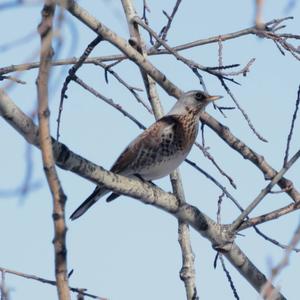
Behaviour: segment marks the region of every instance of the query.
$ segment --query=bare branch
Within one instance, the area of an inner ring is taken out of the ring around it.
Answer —
[[[52,47],[51,48],[52,36],[52,29],[53,17],[55,10],[55,1],[50,0],[46,0],[42,12],[42,21],[39,26],[39,31],[41,38],[40,66],[37,80],[38,102],[39,132],[39,143],[41,148],[44,170],[53,199],[53,213],[54,233],[55,267],[55,272],[58,296],[60,300],[69,300],[70,298],[67,273],[67,258],[66,254],[67,250],[66,245],[66,231],[65,216],[64,214],[66,198],[59,180],[55,167],[55,162],[53,154],[49,125],[48,90],[49,69],[51,65]]]
[[[266,240],[283,249],[287,249],[288,247],[289,246],[284,245],[280,243],[276,240],[272,238],[271,238],[265,234],[260,230],[256,227],[258,226],[253,226],[253,229],[262,237]],[[297,248],[292,249],[296,252],[300,252],[300,249],[298,248]]]
[[[132,121],[141,129],[144,129],[147,128],[132,115],[126,111],[121,107],[121,105],[114,103],[114,101],[112,99],[108,98],[101,94],[91,87],[89,86],[80,79],[79,77],[75,76],[73,79],[75,82],[91,93],[98,98],[102,100],[119,111],[125,116],[127,117]]]
[[[26,84],[26,82],[22,80],[21,80],[18,78],[11,76],[0,75],[0,81],[3,80],[10,80],[17,83],[22,84]]]
[[[289,150],[292,137],[294,128],[294,126],[297,116],[297,114],[300,102],[300,85],[299,85],[295,107],[295,110],[293,115],[291,124],[290,131],[287,138],[287,143],[285,152],[284,161],[283,165],[285,166],[287,163],[288,158],[289,154]]]
[[[135,87],[134,87],[130,85],[123,79],[117,73],[111,69],[111,65],[107,65],[99,61],[100,62],[96,62],[95,64],[100,66],[101,67],[105,70],[105,75],[108,72],[114,76],[117,80],[129,90],[139,103],[140,103],[145,107],[148,112],[152,114],[153,113],[151,108],[150,108],[148,104],[146,104],[136,91],[143,91],[142,89]]]
[[[101,35],[98,35],[88,46],[83,53],[76,64],[69,70],[69,74],[65,80],[61,91],[61,95],[59,109],[57,121],[57,132],[56,137],[59,141],[60,133],[61,116],[63,109],[63,102],[66,97],[67,99],[66,92],[69,84],[71,80],[74,80],[75,75],[78,70],[83,64],[94,48],[103,40]]]
[[[166,41],[167,36],[169,29],[170,31],[171,25],[172,23],[176,13],[180,5],[182,0],[176,0],[174,7],[170,16],[164,11],[163,10],[163,14],[167,17],[168,21],[166,25],[164,26],[160,32],[160,36],[162,39],[162,40]],[[155,48],[159,48],[161,44],[157,41],[153,47]]]
[[[7,287],[6,286],[6,280],[5,276],[6,272],[5,270],[0,270],[1,272],[1,281],[0,286],[1,300],[9,300]]]
[[[236,288],[234,284],[231,276],[229,272],[226,267],[225,262],[223,258],[222,254],[219,254],[219,259],[221,262],[222,267],[224,272],[225,272],[227,279],[230,285],[232,291],[235,298],[235,299],[239,300],[241,298],[238,295]]]
[[[240,231],[246,229],[255,225],[261,224],[269,221],[274,220],[282,216],[292,212],[296,210],[300,209],[300,201],[298,201],[298,202],[290,204],[281,208],[268,213],[264,214],[260,216],[251,218],[248,220],[243,221],[241,225],[238,230]]]
[[[267,140],[259,134],[253,125],[249,117],[242,107],[241,106],[223,79],[224,78],[219,78],[221,82],[223,87],[224,87],[226,91],[233,101],[244,117],[248,124],[250,128],[253,132],[261,141],[266,142],[267,142]]]
[[[0,270],[2,273],[4,272],[28,279],[34,280],[39,282],[55,286],[57,286],[57,285],[56,281],[47,279],[34,275],[32,275],[17,271],[1,267],[0,266]],[[106,298],[97,296],[86,292],[86,289],[70,287],[70,291],[81,294],[85,296],[93,299],[106,300],[108,300]]]
[[[269,192],[273,187],[283,176],[286,172],[297,160],[300,156],[300,150],[298,150],[294,155],[278,173],[272,180],[260,193],[253,201],[242,213],[232,224],[231,227],[232,232],[233,232],[238,229],[245,217],[249,215],[249,214],[260,202]]]
[[[195,142],[195,145],[201,150],[205,157],[209,159],[217,169],[220,173],[222,175],[227,178],[229,182],[235,189],[237,188],[235,182],[234,184],[234,180],[227,174],[221,168],[217,163],[213,157],[208,151],[208,150],[197,142]]]

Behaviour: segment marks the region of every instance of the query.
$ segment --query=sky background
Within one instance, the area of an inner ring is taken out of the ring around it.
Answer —
[[[181,254],[177,239],[177,220],[164,212],[127,197],[121,197],[110,204],[100,200],[86,215],[74,222],[67,220],[68,267],[75,270],[70,279],[70,286],[87,288],[90,293],[113,299],[185,299],[185,289],[178,275],[181,267]],[[240,76],[236,79],[241,85],[230,85],[232,91],[251,119],[255,127],[269,142],[264,144],[252,133],[238,110],[228,111],[226,119],[211,107],[206,110],[225,125],[239,138],[258,153],[264,156],[269,164],[278,170],[282,167],[285,147],[299,84],[299,62],[288,53],[283,57],[272,41],[261,39],[255,36],[246,36],[222,43],[224,64],[246,64],[252,57],[257,59],[246,77]],[[28,161],[28,147],[21,136],[0,118],[1,153],[0,158],[0,225],[1,231],[0,266],[50,279],[54,278],[53,251],[52,199],[43,173],[40,152],[32,147],[33,183],[35,189],[24,198],[12,191],[22,186]],[[123,149],[141,131],[131,121],[75,84],[70,83],[62,117],[61,139],[71,150],[108,169]],[[254,1],[194,1],[182,1],[168,36],[168,43],[173,46],[216,35],[236,31],[252,26],[254,19]],[[267,183],[258,168],[232,150],[210,129],[205,128],[206,144],[217,162],[234,180],[238,187],[235,191],[195,146],[189,157],[226,186],[243,207],[250,203]],[[39,38],[35,31],[40,19],[41,4],[10,8],[0,11],[0,67],[38,60]],[[191,237],[195,260],[197,287],[200,299],[234,299],[222,267],[213,268],[215,253],[210,243],[191,229]],[[97,66],[86,65],[78,71],[78,76],[91,86],[121,105],[147,126],[153,122],[153,118],[132,96],[125,88],[109,75],[109,84],[105,83],[103,70]],[[217,202],[221,191],[204,176],[184,163],[180,168],[187,201],[216,220]],[[249,229],[237,238],[237,243],[260,270],[269,276],[271,267],[278,263],[284,252]],[[62,49],[56,58],[78,57],[95,37],[93,32],[66,13],[62,34]],[[78,2],[107,26],[126,39],[129,35],[126,21],[120,1],[88,0]],[[185,91],[200,88],[199,81],[188,68],[171,56],[149,58],[168,78]],[[10,299],[55,299],[56,288],[7,274],[6,282],[10,292]],[[71,173],[58,169],[63,188],[68,198],[66,213],[67,218],[95,188],[93,184]],[[37,99],[35,81],[37,73],[37,69],[20,74],[26,85],[7,86],[7,82],[1,83],[15,103],[27,113],[34,111]],[[263,13],[265,21],[290,15],[296,17],[286,22],[287,27],[283,32],[299,34],[300,22],[299,3],[288,10],[288,1],[266,1]],[[258,227],[266,234],[285,244],[289,242],[299,221],[299,212],[294,213]],[[291,254],[289,265],[280,275],[276,281],[288,299],[299,299],[299,254]],[[54,136],[61,89],[69,67],[54,67],[51,80],[51,129]],[[218,66],[218,45],[212,44],[181,52],[185,56],[207,66]],[[151,11],[148,15],[150,25],[158,33],[167,20],[162,11],[171,12],[175,1],[147,1]],[[130,84],[143,88],[138,67],[126,60],[113,69]],[[292,201],[284,194],[268,195],[251,215],[256,216],[288,204]],[[241,299],[259,299],[255,291],[228,262],[227,265]],[[223,106],[233,106],[232,102],[216,78],[203,74],[209,93],[225,96],[219,103]],[[223,223],[229,223],[238,216],[238,211],[228,199],[224,199],[221,218]],[[93,51],[92,57],[119,53],[116,49],[104,41]],[[300,164],[298,161],[286,175],[299,191]],[[175,102],[158,86],[159,94],[166,113]],[[294,154],[299,148],[299,120],[297,120],[290,153]],[[2,46],[32,32],[25,43],[8,48]],[[169,178],[155,182],[166,191],[171,191]],[[137,12],[142,13],[142,1],[135,1]],[[149,47],[148,34],[143,34]],[[146,96],[143,91],[140,96],[146,101]]]

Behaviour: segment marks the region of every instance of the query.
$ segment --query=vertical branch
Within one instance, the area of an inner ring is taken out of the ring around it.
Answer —
[[[53,206],[54,240],[53,240],[55,255],[55,273],[57,285],[58,298],[61,300],[66,300],[70,299],[69,286],[68,287],[66,248],[66,232],[67,230],[65,222],[65,207],[66,197],[61,186],[56,170],[53,156],[53,152],[49,126],[49,118],[50,112],[48,106],[48,89],[49,71],[51,64],[51,60],[53,53],[51,45],[52,39],[52,30],[53,18],[55,10],[55,0],[45,0],[42,12],[42,20],[38,28],[41,37],[40,66],[37,81],[38,105],[39,133],[39,141],[42,153],[43,166],[53,200]]]
[[[5,280],[5,272],[6,274],[5,270],[2,270],[1,275],[1,282],[0,287],[1,297],[0,299],[2,300],[6,300],[10,299],[8,297],[8,291],[6,287]]]
[[[190,236],[189,225],[185,222],[178,220],[178,241],[180,245],[182,254],[182,267],[180,271],[180,278],[184,283],[186,291],[186,295],[188,300],[195,300],[199,299],[197,292],[195,281],[196,281],[195,274],[194,262],[195,258],[191,245]],[[178,168],[170,174],[171,183],[172,183],[173,192],[180,201],[181,205],[185,203],[185,197],[181,178],[180,173]]]
[[[162,39],[162,40],[166,41],[168,32],[170,28],[176,13],[180,5],[182,0],[176,0],[176,2],[172,12],[170,16],[163,10],[163,14],[167,17],[168,21],[167,23],[162,29],[159,35]],[[161,44],[157,41],[153,47],[155,48],[159,48]]]
[[[122,0],[123,8],[126,16],[130,34],[130,38],[129,42],[132,47],[136,49],[139,53],[143,55],[144,58],[147,58],[147,52],[143,41],[138,30],[138,26],[133,20],[137,15],[131,0]],[[156,88],[156,83],[141,67],[140,70],[143,79],[147,94],[148,99],[151,104],[156,103],[152,107],[155,117],[158,118],[163,115],[163,111],[161,106]]]
[[[194,256],[190,241],[189,227],[187,223],[178,220],[178,240],[181,248],[182,254],[183,265],[180,271],[180,278],[184,283],[188,300],[194,300],[198,299],[195,280]],[[146,58],[147,58],[147,54],[145,50],[144,43],[140,35],[137,23],[133,21],[137,15],[131,0],[122,0],[123,8],[127,19],[130,35],[130,44]],[[156,119],[158,119],[162,117],[164,113],[158,95],[156,87],[156,83],[141,67],[140,69],[146,89],[149,102],[150,102]],[[170,178],[175,196],[179,199],[182,204],[185,203],[184,193],[179,171],[180,170],[176,170],[170,174]]]
[[[264,24],[263,21],[262,12],[264,4],[264,0],[256,0],[256,4],[255,21],[255,26],[259,29],[263,29]]]

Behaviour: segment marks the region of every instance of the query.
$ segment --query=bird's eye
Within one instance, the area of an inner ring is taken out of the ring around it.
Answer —
[[[199,92],[198,91],[195,95],[196,100],[201,101],[203,98],[203,94]]]

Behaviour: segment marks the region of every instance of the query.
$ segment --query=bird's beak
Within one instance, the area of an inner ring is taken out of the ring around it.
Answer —
[[[223,96],[215,95],[211,96],[208,96],[207,99],[209,101],[215,101],[220,99],[224,97]]]

